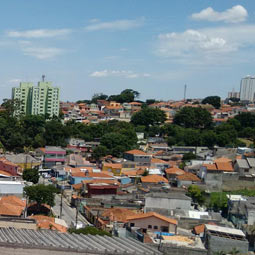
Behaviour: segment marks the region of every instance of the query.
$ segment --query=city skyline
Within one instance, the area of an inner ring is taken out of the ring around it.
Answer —
[[[187,0],[179,1],[162,1],[142,0],[138,2],[129,1],[121,2],[114,0],[104,2],[96,0],[92,1],[48,1],[41,2],[12,0],[2,4],[0,12],[0,39],[1,69],[0,82],[1,96],[0,100],[11,97],[11,88],[27,81],[37,82],[43,72],[48,79],[61,87],[61,101],[75,101],[79,99],[90,99],[93,94],[102,92],[109,95],[118,94],[124,89],[129,88],[139,91],[141,95],[140,99],[153,98],[160,100],[177,99],[183,99],[184,85],[187,84],[187,98],[201,98],[212,95],[218,95],[225,98],[231,89],[240,90],[240,80],[248,74],[255,75],[252,64],[254,56],[255,3],[251,1],[200,1],[192,2]]]

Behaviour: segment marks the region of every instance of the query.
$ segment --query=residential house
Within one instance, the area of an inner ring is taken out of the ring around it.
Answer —
[[[166,170],[165,169],[170,167],[170,166],[169,162],[156,158],[151,158],[151,168],[157,168],[162,170]]]
[[[159,175],[152,174],[154,175],[142,176],[141,178],[141,182],[143,186],[154,185],[160,184],[160,185],[164,184],[168,184],[168,180],[164,177]]]
[[[13,195],[22,196],[23,194],[23,189],[25,185],[24,182],[20,181],[0,181],[0,195]]]
[[[254,175],[255,173],[255,158],[247,158],[245,159],[236,159],[234,166],[235,171],[239,173],[241,177],[242,176],[249,175]]]
[[[136,163],[138,167],[139,166],[150,166],[151,162],[151,155],[148,154],[140,150],[135,149],[133,150],[132,150],[124,152],[124,156],[123,154],[124,159],[132,161]]]
[[[112,197],[112,196],[117,194],[118,185],[114,185],[106,183],[89,183],[87,184],[88,194],[87,192],[89,198],[93,197],[93,198],[102,196],[107,197]]]
[[[38,167],[41,165],[41,161],[39,160],[38,160],[29,154],[19,153],[21,154],[5,154],[4,157],[9,161],[19,166],[21,171],[27,168],[31,168]]]
[[[40,148],[36,150],[37,153],[41,156],[42,156],[43,167],[50,168],[56,165],[62,164],[62,166],[65,162],[66,151],[60,147],[52,146],[47,146],[44,148]]]
[[[166,216],[172,215],[173,210],[177,209],[186,210],[190,210],[191,206],[191,198],[187,196],[182,192],[176,192],[172,191],[174,192],[156,192],[150,193],[145,196],[145,201],[144,212],[149,212],[151,211],[156,212],[162,214]]]
[[[122,164],[120,163],[111,163],[103,162],[102,165],[102,171],[105,171],[111,173],[116,176],[121,176],[122,166]]]
[[[194,174],[193,173],[185,172],[184,174],[180,175],[179,175],[176,177],[177,181],[177,186],[180,187],[187,187],[193,184],[197,184],[201,183],[201,179]]]
[[[223,182],[223,174],[226,173],[233,173],[234,171],[234,169],[232,165],[232,162],[217,162],[216,160],[216,163],[210,164],[203,164],[200,168],[199,176],[205,183],[207,185],[214,188],[221,187]]]
[[[128,227],[130,228],[134,227],[138,229],[141,229],[144,234],[148,231],[155,232],[164,232],[177,234],[177,225],[178,223],[176,219],[172,219],[159,214],[154,212],[147,212],[149,213],[136,214],[138,215],[131,216],[127,218],[128,223]]]
[[[177,167],[171,167],[166,169],[165,170],[166,176],[169,181],[169,182],[173,182],[176,181],[176,177],[180,175],[182,175],[186,173],[185,171]]]
[[[20,171],[20,167],[16,164],[15,164],[8,160],[4,157],[0,157],[0,174],[4,176],[17,176],[18,174],[19,169]]]

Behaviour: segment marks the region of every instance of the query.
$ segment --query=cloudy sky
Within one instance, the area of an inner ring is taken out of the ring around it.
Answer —
[[[46,75],[46,79],[61,87],[61,99],[72,101],[80,99],[89,99],[95,93],[116,94],[127,87],[141,92],[141,100],[148,98],[166,99],[182,99],[184,86],[187,83],[187,98],[200,98],[210,95],[218,95],[225,97],[231,89],[239,90],[240,79],[248,74],[255,75],[255,1],[217,0],[212,1],[206,0],[124,0],[46,0],[42,1],[28,0],[9,0],[1,2],[0,16],[0,99],[11,97],[11,87],[18,86],[20,81],[40,81],[42,73]]]

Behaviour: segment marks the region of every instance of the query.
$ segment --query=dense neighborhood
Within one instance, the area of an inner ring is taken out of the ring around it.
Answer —
[[[1,106],[0,117],[0,239],[4,248],[11,244],[13,249],[26,249],[27,245],[36,250],[47,250],[89,254],[245,254],[254,250],[255,230],[255,156],[254,148],[255,135],[255,105],[249,102],[241,101],[238,95],[224,100],[217,96],[209,96],[203,99],[185,99],[178,101],[139,100],[139,92],[127,89],[116,95],[95,94],[91,100],[81,100],[77,102],[59,102],[58,94],[50,101],[46,96],[53,97],[45,91],[55,91],[50,82],[41,81],[34,92],[32,84],[21,84],[19,89],[13,90],[13,98],[4,100]],[[29,108],[36,104],[29,102],[29,92],[39,94],[38,105],[40,114]],[[51,114],[57,111],[48,107],[49,102],[55,106],[59,104],[59,115]],[[21,99],[26,98],[26,106]]]

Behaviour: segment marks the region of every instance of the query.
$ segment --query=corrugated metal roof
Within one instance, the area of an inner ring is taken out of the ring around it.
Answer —
[[[250,166],[251,167],[255,167],[255,158],[247,158],[248,163]]]
[[[237,163],[240,168],[244,168],[249,169],[250,168],[246,160],[244,159],[237,159],[237,161],[236,159]]]
[[[103,236],[83,235],[65,233],[61,233],[49,230],[32,230],[24,229],[4,228],[0,228],[0,242],[3,247],[5,242],[9,247],[11,243],[13,247],[28,247],[31,249],[43,249],[58,250],[74,252],[78,252],[96,254],[116,254],[120,255],[125,254],[149,255],[153,255],[162,254],[162,253],[142,243],[130,238],[124,238]]]

